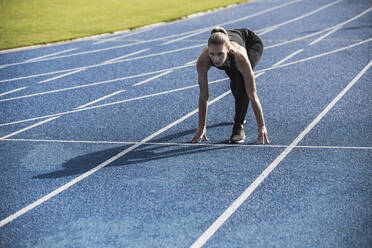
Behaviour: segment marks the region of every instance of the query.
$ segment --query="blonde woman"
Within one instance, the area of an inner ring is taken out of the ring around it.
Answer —
[[[192,141],[200,143],[203,139],[208,140],[206,133],[206,120],[209,94],[207,74],[209,69],[213,66],[219,69],[224,70],[229,77],[231,82],[230,85],[232,93],[235,99],[235,113],[233,129],[230,139],[230,143],[242,143],[245,139],[244,126],[245,118],[250,100],[256,120],[258,129],[258,135],[257,142],[262,144],[269,143],[268,135],[264,120],[263,112],[256,90],[255,79],[253,70],[257,64],[263,52],[263,44],[260,38],[253,32],[245,28],[232,30],[226,30],[221,27],[216,27],[211,32],[207,47],[204,48],[197,61],[197,65],[198,81],[200,90],[199,99],[199,118],[197,131]]]

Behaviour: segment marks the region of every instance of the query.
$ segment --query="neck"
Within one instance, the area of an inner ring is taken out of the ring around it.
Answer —
[[[230,65],[230,59],[229,55],[230,51],[228,51],[226,60],[225,61],[222,66],[226,66],[229,67]]]

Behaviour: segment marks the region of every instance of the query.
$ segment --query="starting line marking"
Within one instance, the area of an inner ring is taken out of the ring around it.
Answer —
[[[209,143],[198,143],[176,142],[147,142],[143,145],[150,145],[173,146],[193,146],[216,147],[242,147],[249,148],[253,147],[266,148],[288,148],[290,145],[280,145],[264,144],[266,145],[258,144],[254,144],[246,143],[241,144]],[[140,142],[122,141],[113,141],[79,140],[58,140],[36,139],[30,139],[14,138],[12,139],[5,139],[2,141],[18,142],[22,142],[59,143],[95,144],[99,145],[100,144],[134,145]],[[356,146],[327,146],[305,145],[298,145],[293,148],[314,149],[343,149],[348,150],[346,149],[355,150],[372,150],[372,146],[370,147]]]

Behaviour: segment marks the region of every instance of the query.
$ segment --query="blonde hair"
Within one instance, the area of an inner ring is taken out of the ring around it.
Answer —
[[[217,45],[228,44],[230,41],[227,31],[222,27],[216,27],[212,29],[210,37],[208,40],[208,45]]]

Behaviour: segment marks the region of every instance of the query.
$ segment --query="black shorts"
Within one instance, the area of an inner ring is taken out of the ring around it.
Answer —
[[[254,69],[258,63],[263,53],[264,46],[262,41],[254,32],[247,29],[242,29],[240,30],[243,36],[245,41],[245,45],[247,52],[248,57],[251,64],[252,69]]]

